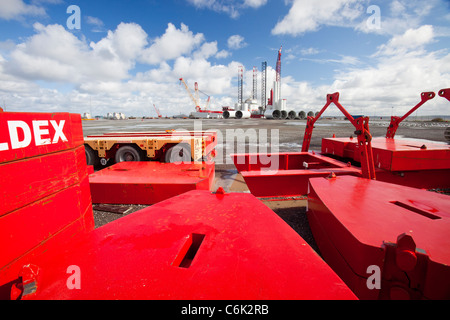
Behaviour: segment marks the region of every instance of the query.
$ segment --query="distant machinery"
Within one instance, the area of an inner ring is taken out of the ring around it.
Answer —
[[[154,103],[153,105],[155,110],[157,114],[158,118],[162,118],[162,115],[161,115],[159,110],[155,105]]]
[[[199,105],[198,101],[192,94],[189,88],[183,78],[179,78],[180,82],[184,84],[186,90],[194,103],[195,107],[195,110],[198,111],[201,109]]]
[[[83,114],[81,118],[84,120],[88,120],[92,119],[92,117],[90,113],[87,112],[83,113]]]
[[[251,98],[244,101],[243,97],[244,69],[243,65],[238,67],[238,98],[234,109],[227,107],[223,107],[223,118],[226,119],[234,118],[238,119],[251,118],[259,118],[264,117],[268,119],[306,119],[307,115],[305,111],[286,110],[286,99],[281,99],[281,65],[282,45],[278,52],[276,67],[276,78],[274,82],[273,87],[270,91],[270,97],[267,98],[267,62],[262,62],[261,73],[261,104],[258,105],[257,89],[258,83],[257,79],[258,75],[258,71],[257,67],[253,67],[253,87]]]
[[[223,114],[223,111],[218,111],[206,110],[209,106],[210,102],[210,96],[206,94],[198,89],[198,84],[199,83],[195,82],[195,96],[193,95],[192,94],[189,88],[183,78],[179,78],[180,82],[184,84],[186,90],[194,103],[195,107],[195,112],[191,112],[190,117],[191,118],[197,118],[201,119],[206,118],[222,118]],[[199,104],[200,99],[199,98],[199,92],[207,96],[208,98],[204,109],[201,108]]]
[[[258,71],[257,67],[253,67],[253,81],[252,96],[244,101],[243,96],[244,70],[244,66],[238,66],[238,100],[236,104],[234,110],[227,107],[223,107],[223,117],[226,119],[234,118],[239,119],[255,118],[259,118],[263,116],[262,109],[260,105],[258,105],[257,98],[257,83]]]
[[[126,117],[123,113],[119,113],[113,112],[115,113],[108,113],[107,115],[107,119],[112,120],[125,120],[126,118]]]
[[[284,119],[288,118],[288,113],[286,110],[286,99],[281,99],[281,59],[282,45],[278,52],[278,56],[276,66],[276,78],[274,82],[273,88],[270,92],[270,97],[268,100],[267,106],[264,114],[267,119]]]
[[[261,76],[261,106],[260,108],[261,114],[264,114],[267,104],[266,94],[267,90],[267,63],[265,60],[263,63],[262,61]]]

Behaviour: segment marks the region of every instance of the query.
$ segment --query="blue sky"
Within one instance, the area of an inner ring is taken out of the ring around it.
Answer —
[[[420,93],[450,87],[450,2],[443,0],[396,0],[392,1],[360,0],[168,0],[101,1],[61,0],[1,0],[0,5],[0,105],[11,111],[64,111],[104,115],[108,112],[119,112],[136,116],[155,116],[152,104],[156,104],[164,116],[194,111],[194,105],[178,80],[182,76],[193,90],[196,81],[201,91],[210,95],[212,109],[235,105],[237,98],[237,75],[240,64],[245,67],[244,99],[250,97],[253,65],[261,69],[261,62],[267,61],[269,68],[268,88],[272,86],[278,49],[282,44],[282,95],[287,101],[288,109],[318,111],[324,105],[326,93],[340,92],[341,102],[349,111],[374,115],[403,114],[420,101]],[[441,114],[450,115],[450,103],[437,96],[418,110],[421,115]],[[68,18],[79,18],[81,29],[69,29]],[[80,16],[66,10],[73,4],[81,9]],[[340,114],[331,108],[326,114]],[[258,99],[260,95],[260,78],[258,78]]]

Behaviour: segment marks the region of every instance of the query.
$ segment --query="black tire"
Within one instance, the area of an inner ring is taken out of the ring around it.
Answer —
[[[120,147],[119,148],[116,152],[115,157],[115,162],[117,163],[127,161],[143,161],[144,159],[143,153],[142,150],[135,146],[129,145],[125,145]]]
[[[87,165],[91,165],[95,166],[99,164],[99,160],[98,153],[92,149],[89,145],[85,145],[85,152]]]
[[[176,163],[178,164],[183,163],[187,163],[191,162],[191,155],[190,146],[186,144],[178,144],[168,149],[165,155],[165,162],[168,163]]]

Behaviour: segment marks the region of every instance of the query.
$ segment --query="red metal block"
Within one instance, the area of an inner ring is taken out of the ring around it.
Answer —
[[[418,188],[450,188],[450,146],[443,143],[428,141],[427,142],[410,139],[393,139],[381,137],[372,138],[372,149],[375,167],[377,168],[377,179],[381,181],[391,182]],[[334,155],[343,159],[349,158],[358,162],[360,158],[357,141],[350,138],[324,138],[322,141],[322,154],[329,155]]]
[[[419,141],[412,139],[393,139],[381,137],[377,137],[372,139],[372,147],[375,167],[391,171],[407,171],[418,170],[441,169],[450,169],[450,147],[448,144],[429,141]],[[335,155],[341,157],[347,157],[356,161],[360,161],[357,142],[355,139],[347,138],[324,138],[322,141],[322,153]]]
[[[167,200],[119,219],[93,231],[84,237],[75,240],[59,250],[52,251],[30,262],[39,272],[32,295],[23,295],[21,299],[137,299],[197,300],[310,299],[356,299],[354,295],[302,238],[271,210],[253,196],[245,193],[226,194],[195,190]]]
[[[153,204],[188,191],[193,190],[209,190],[213,187],[215,175],[215,166],[214,162],[191,163],[183,163],[179,164],[171,163],[164,163],[152,161],[144,162],[121,162],[90,175],[89,178],[93,203],[124,204]]]
[[[447,234],[450,229],[450,197],[442,194],[351,176],[340,176],[332,179],[320,178],[310,179],[310,192],[308,196],[308,219],[317,244],[324,259],[346,283],[360,299],[392,299],[401,298],[424,299],[450,299],[450,241]],[[373,288],[367,284],[378,276],[371,273],[378,268],[379,272],[380,288]]]
[[[347,164],[322,155],[308,152],[291,152],[289,153],[261,154],[232,154],[231,156],[237,169],[242,175],[248,187],[252,194],[258,197],[285,196],[291,196],[306,195],[308,190],[308,179],[314,177],[326,177],[332,174],[338,175],[347,174],[360,176],[362,172],[358,169]]]
[[[0,186],[0,242],[2,246],[0,253],[0,300],[9,296],[9,290],[18,272],[29,260],[47,250],[56,244],[60,245],[72,238],[93,230],[94,224],[84,148],[84,143],[80,115],[65,113],[18,113],[0,112],[0,175],[2,179]]]

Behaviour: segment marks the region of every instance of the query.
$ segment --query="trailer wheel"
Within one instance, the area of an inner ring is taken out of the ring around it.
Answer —
[[[168,163],[186,163],[191,162],[191,155],[190,146],[186,144],[178,144],[168,149],[165,155],[165,162]]]
[[[91,165],[95,166],[99,164],[99,158],[97,152],[94,151],[89,145],[85,145],[85,152],[87,165]]]
[[[115,162],[117,163],[127,161],[143,161],[144,156],[143,158],[142,150],[135,146],[129,145],[125,145],[120,147],[119,148],[116,152],[115,157]]]

